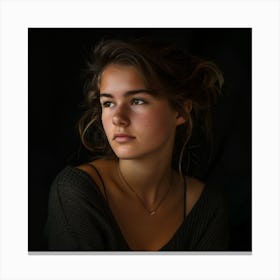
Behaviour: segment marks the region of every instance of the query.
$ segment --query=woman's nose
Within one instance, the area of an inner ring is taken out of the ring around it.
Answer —
[[[112,119],[113,124],[117,126],[124,126],[124,127],[128,126],[130,122],[128,114],[127,109],[123,107],[119,107],[115,112]]]

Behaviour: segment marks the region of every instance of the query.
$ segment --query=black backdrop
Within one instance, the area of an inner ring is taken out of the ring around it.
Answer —
[[[251,251],[251,119],[251,28],[198,28],[194,29],[178,28],[162,29],[150,28],[116,28],[106,29],[84,28],[29,28],[28,34],[28,154],[28,168],[29,172],[28,193],[28,245],[29,251],[39,251],[46,250],[46,245],[42,236],[44,224],[46,223],[48,194],[51,183],[58,172],[67,164],[73,164],[83,160],[83,152],[78,156],[79,141],[75,126],[82,111],[81,104],[83,97],[83,79],[81,74],[90,51],[96,42],[103,38],[117,38],[121,39],[148,36],[158,39],[165,39],[180,45],[196,55],[213,60],[223,71],[225,80],[224,95],[213,111],[214,122],[213,127],[214,140],[211,146],[211,158],[208,144],[202,143],[198,152],[201,165],[195,171],[197,176],[224,189],[229,202],[230,218],[230,251]]]

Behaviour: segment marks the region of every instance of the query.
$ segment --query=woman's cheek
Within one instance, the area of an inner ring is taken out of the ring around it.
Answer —
[[[102,122],[103,127],[108,138],[109,135],[108,135],[110,131],[110,117],[108,115],[102,114],[101,120]]]

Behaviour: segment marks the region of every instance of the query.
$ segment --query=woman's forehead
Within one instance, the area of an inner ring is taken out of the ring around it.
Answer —
[[[117,65],[111,64],[113,65],[108,65],[102,72],[100,76],[99,84],[100,92],[104,90],[108,91],[112,90],[121,89],[131,90],[133,88],[145,88],[147,87],[146,82],[142,74],[133,66],[121,65]]]

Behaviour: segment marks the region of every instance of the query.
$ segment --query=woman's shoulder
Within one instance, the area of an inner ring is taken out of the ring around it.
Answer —
[[[185,179],[187,186],[186,198],[187,204],[187,213],[190,213],[194,206],[197,204],[205,189],[206,184],[200,180],[196,178],[187,176]]]
[[[81,170],[74,166],[68,165],[67,165],[59,171],[55,178],[53,182],[53,184],[59,185],[64,184],[71,183],[75,184],[76,183],[84,183],[88,181],[85,175]]]
[[[196,178],[192,177],[187,177],[187,191],[186,196],[188,208],[187,211],[190,212],[197,204],[204,208],[205,209],[217,210],[218,209],[226,208],[226,198],[224,193],[220,187],[206,182],[204,182]]]
[[[195,198],[199,198],[200,196],[204,190],[206,186],[205,182],[204,182],[199,179],[194,177],[188,177],[190,176],[186,177],[187,187],[190,192]]]
[[[113,168],[114,161],[109,159],[102,159],[104,158],[100,159],[94,160],[90,162],[84,163],[76,167],[77,169],[86,174],[91,180],[95,182],[96,185],[99,189],[105,198],[106,198],[106,193],[105,189],[106,189],[105,185],[107,186],[106,182],[111,176],[111,171]]]
[[[58,173],[52,183],[51,188],[51,193],[56,193],[58,192],[62,194],[69,195],[73,193],[84,193],[88,194],[96,192],[98,183],[98,181],[96,181],[86,172],[78,166],[72,166],[68,165],[61,169]]]
[[[85,172],[82,169],[75,166],[66,166],[60,171],[52,183],[50,188],[49,195],[49,203],[50,207],[62,207],[68,211],[72,208],[89,209],[99,209],[103,212],[106,206],[103,194],[97,182]]]
[[[110,159],[99,158],[101,159],[96,159],[92,161],[83,163],[75,167],[78,169],[83,171],[89,175],[95,177],[99,174],[102,173],[106,172],[108,169],[109,171],[114,163],[114,161]]]

